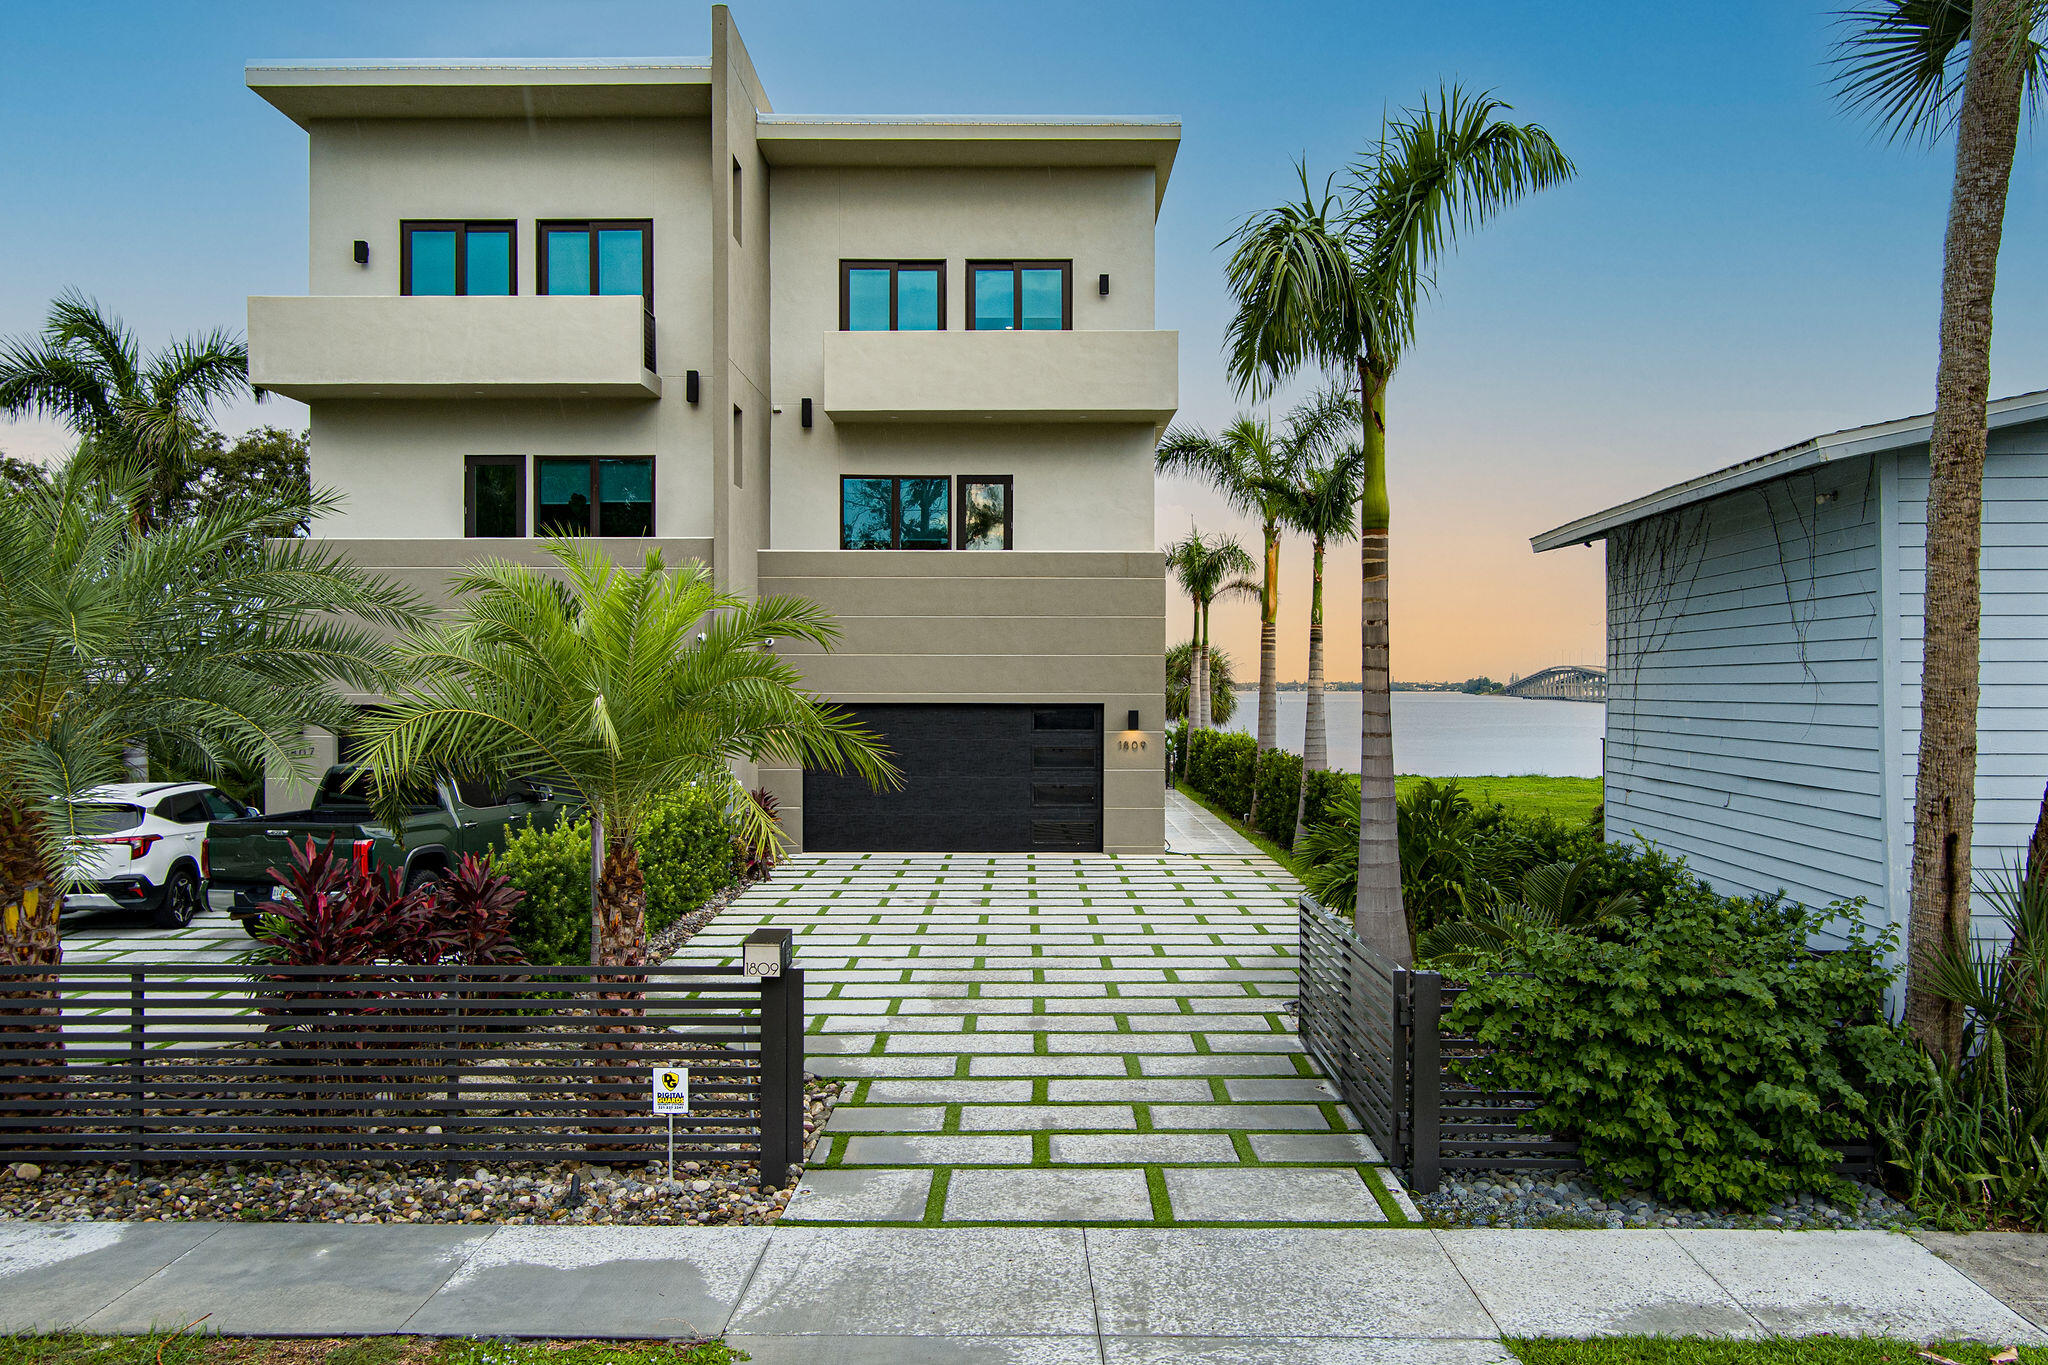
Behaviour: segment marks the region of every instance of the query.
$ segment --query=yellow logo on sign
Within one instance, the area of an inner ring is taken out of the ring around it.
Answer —
[[[661,1083],[664,1090],[671,1091],[675,1090],[680,1083],[679,1075],[672,1071],[664,1071],[661,1076]]]

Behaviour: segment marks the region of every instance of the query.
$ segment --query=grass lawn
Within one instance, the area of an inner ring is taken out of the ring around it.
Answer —
[[[1497,802],[1515,814],[1531,816],[1546,815],[1567,823],[1585,821],[1603,800],[1603,782],[1598,778],[1527,776],[1475,776],[1455,779],[1476,805]],[[1403,796],[1424,779],[1412,775],[1397,777],[1397,796]]]
[[[202,1325],[190,1331],[128,1336],[73,1334],[0,1336],[0,1365],[731,1365],[746,1358],[720,1343],[493,1341],[392,1336],[330,1339],[259,1339],[206,1335]]]
[[[1944,1343],[1928,1346],[1893,1339],[1810,1337],[1744,1341],[1625,1337],[1582,1341],[1515,1339],[1508,1344],[1518,1359],[1529,1365],[1876,1365],[1880,1362],[1913,1365],[1946,1359],[1959,1365],[1984,1365],[1993,1360],[2031,1365],[2048,1363],[2048,1348],[2016,1347],[2017,1354],[1999,1354],[2013,1348],[1972,1343]]]

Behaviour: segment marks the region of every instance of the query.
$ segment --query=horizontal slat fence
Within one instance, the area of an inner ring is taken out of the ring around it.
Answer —
[[[1402,1170],[1411,1190],[1433,1193],[1446,1172],[1582,1170],[1576,1142],[1524,1127],[1523,1119],[1540,1105],[1533,1092],[1485,1092],[1462,1078],[1460,1064],[1485,1050],[1471,1036],[1446,1032],[1445,1015],[1464,989],[1432,971],[1391,967],[1359,939],[1349,923],[1305,896],[1300,899],[1299,1025],[1304,1047],[1321,1065],[1389,1163]],[[1841,1174],[1866,1177],[1876,1169],[1876,1152],[1868,1142],[1839,1145]]]
[[[0,967],[0,1160],[193,1161],[374,1158],[458,1161],[648,1161],[665,1151],[669,1122],[650,1113],[650,1070],[656,1065],[688,1068],[693,1112],[675,1119],[676,1151],[688,1159],[756,1163],[764,1183],[782,1185],[802,1146],[802,970],[789,966],[780,977],[750,977],[738,968],[445,967],[303,968],[126,963],[45,968]]]

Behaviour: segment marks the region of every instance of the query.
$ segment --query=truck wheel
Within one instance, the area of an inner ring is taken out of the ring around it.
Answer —
[[[189,866],[179,865],[172,870],[164,892],[162,902],[153,917],[157,927],[177,929],[187,927],[198,913],[204,893],[196,873]]]
[[[408,894],[433,887],[447,878],[447,870],[439,865],[426,865],[409,873],[404,884],[404,891]]]

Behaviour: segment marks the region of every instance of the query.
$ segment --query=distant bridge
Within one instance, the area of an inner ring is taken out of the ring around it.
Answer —
[[[1504,690],[1506,695],[1525,698],[1593,702],[1605,702],[1607,672],[1602,668],[1580,665],[1560,665],[1514,680]]]

